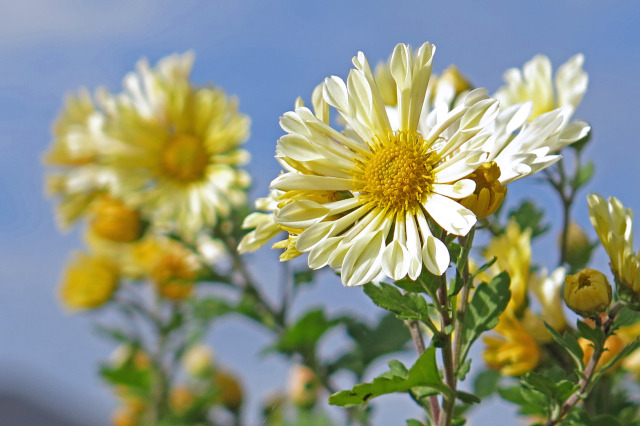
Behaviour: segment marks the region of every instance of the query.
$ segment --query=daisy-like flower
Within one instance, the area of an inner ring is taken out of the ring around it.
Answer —
[[[105,152],[106,161],[117,172],[118,182],[112,191],[127,202],[140,208],[154,225],[167,226],[189,240],[203,227],[215,225],[219,218],[226,216],[233,206],[244,203],[249,179],[247,173],[237,168],[248,160],[249,154],[239,147],[249,136],[249,118],[237,112],[237,100],[228,98],[220,89],[210,86],[198,88],[190,82],[189,77],[194,58],[191,53],[163,58],[153,70],[144,59],[137,64],[137,72],[128,74],[124,80],[125,92],[117,97],[105,95],[103,101],[106,117],[104,130],[110,141]]]
[[[610,267],[616,278],[616,282],[634,299],[640,298],[640,274],[637,273],[640,266],[639,254],[635,253],[633,247],[633,213],[631,209],[627,208],[615,197],[609,197],[608,201],[597,194],[589,194],[587,198],[590,218],[598,236],[610,259]]]
[[[515,68],[508,69],[504,75],[506,85],[500,88],[495,95],[500,101],[503,108],[526,102],[531,102],[533,107],[529,120],[533,120],[540,115],[561,107],[568,107],[567,116],[571,116],[580,103],[586,91],[588,83],[588,75],[583,69],[584,57],[581,53],[571,58],[557,70],[554,82],[552,78],[552,68],[549,58],[543,55],[537,55],[525,64],[522,70]]]
[[[281,226],[303,230],[297,238],[296,249],[309,253],[309,267],[316,269],[327,265],[341,269],[342,283],[349,286],[366,284],[381,272],[395,281],[407,276],[416,280],[424,265],[432,274],[443,275],[451,259],[445,244],[440,240],[439,229],[432,231],[429,221],[437,223],[446,233],[465,236],[476,222],[474,214],[456,201],[471,194],[475,187],[474,181],[463,178],[475,170],[487,156],[481,148],[491,133],[483,132],[495,118],[498,108],[497,102],[487,96],[485,89],[470,91],[454,109],[445,112],[423,108],[431,71],[434,46],[426,42],[414,53],[408,45],[398,44],[391,57],[390,71],[397,88],[397,127],[392,124],[368,61],[361,51],[353,60],[354,67],[346,82],[335,76],[325,80],[319,105],[326,111],[322,104],[335,108],[349,128],[341,133],[328,124],[328,115],[319,118],[303,106],[282,116],[280,124],[287,134],[278,140],[277,157],[288,166],[287,171],[272,182],[272,188],[285,192],[280,198],[289,202],[276,213],[276,220]]]
[[[103,133],[104,116],[86,89],[81,89],[77,93],[68,95],[63,109],[53,125],[54,139],[49,151],[44,156],[45,163],[55,169],[46,175],[46,187],[49,195],[56,198],[59,202],[56,216],[59,223],[63,228],[67,228],[86,213],[92,202],[112,184],[115,178],[114,173],[100,162],[100,150],[106,139]]]

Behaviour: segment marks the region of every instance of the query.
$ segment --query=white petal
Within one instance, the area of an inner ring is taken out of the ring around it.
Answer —
[[[309,227],[314,224],[319,222],[329,214],[330,209],[316,202],[308,200],[301,200],[290,203],[279,210],[276,216],[276,221],[283,226],[291,228],[299,228],[304,229]]]
[[[462,236],[466,235],[477,220],[475,216],[472,212],[455,201],[438,194],[431,194],[423,204],[427,212],[443,229],[449,233]]]
[[[440,276],[446,272],[450,262],[450,255],[446,246],[442,241],[432,236],[428,236],[422,250],[422,258],[428,271],[435,275]]]
[[[473,180],[469,179],[463,179],[458,181],[453,184],[433,184],[433,191],[439,194],[455,199],[459,199],[464,198],[472,194],[475,190],[476,184]]]
[[[405,277],[408,272],[410,264],[410,257],[407,250],[399,241],[394,239],[384,250],[382,260],[382,268],[385,274],[394,280],[399,280]]]
[[[383,231],[381,230],[372,235],[363,235],[355,241],[345,256],[342,266],[341,274],[343,284],[349,287],[366,284],[372,280],[378,274],[381,269],[381,259],[384,248],[384,240]]]
[[[285,173],[272,181],[271,186],[272,188],[284,191],[297,190],[331,190],[336,191],[345,190],[349,190],[353,188],[353,180],[351,179],[338,178],[325,176],[307,175],[299,173]]]

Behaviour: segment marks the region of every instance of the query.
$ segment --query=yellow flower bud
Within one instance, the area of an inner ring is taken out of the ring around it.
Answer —
[[[450,65],[442,74],[438,80],[438,84],[446,83],[451,84],[454,88],[456,94],[460,94],[460,93],[470,89],[473,87],[469,81],[459,70],[455,65]]]
[[[123,201],[106,196],[97,199],[93,204],[91,208],[92,214],[90,221],[90,228],[94,233],[100,237],[114,242],[125,243],[131,242],[139,239],[143,232],[143,224],[139,211],[129,208]]]
[[[128,406],[122,406],[115,411],[112,416],[112,426],[137,426],[141,424],[140,418],[140,414],[134,409]]]
[[[219,392],[217,395],[217,401],[221,403],[227,409],[234,412],[238,412],[243,402],[243,393],[242,388],[236,377],[227,372],[221,371],[217,371],[213,378],[213,382]]]
[[[460,200],[461,204],[469,209],[480,219],[486,218],[497,210],[503,202],[507,192],[507,187],[503,186],[498,180],[501,174],[500,170],[497,164],[493,161],[483,163],[478,169],[465,178],[473,180],[477,185],[472,195]]]
[[[198,273],[198,268],[194,261],[186,250],[180,251],[177,250],[169,251],[159,256],[154,266],[151,268],[150,275],[156,286],[157,291],[165,298],[173,300],[181,300],[186,298],[192,293]]]
[[[566,260],[570,265],[579,264],[591,252],[591,244],[584,230],[575,222],[570,222],[568,228],[566,252]],[[562,233],[559,236],[559,244],[562,237]]]
[[[501,374],[513,376],[519,376],[535,369],[541,358],[541,352],[540,348],[534,339],[527,331],[516,317],[507,312],[501,316],[499,323],[493,331],[498,335],[483,337],[486,347],[483,357],[488,366],[493,369],[500,371]]]
[[[183,369],[192,377],[197,378],[203,378],[210,375],[212,373],[214,356],[213,351],[207,346],[203,344],[198,344],[190,348],[185,354],[182,360]]]
[[[288,386],[289,399],[297,406],[308,409],[314,406],[317,400],[320,388],[318,379],[313,370],[306,366],[299,365],[293,367],[291,370]]]
[[[566,303],[568,307],[578,314],[584,317],[590,317],[605,311],[611,302],[612,296],[612,289],[605,276],[601,272],[589,268],[585,268],[576,274],[567,276],[565,280],[564,297]]]
[[[176,385],[171,391],[169,399],[169,404],[172,411],[176,414],[180,415],[184,414],[190,410],[194,403],[196,398],[193,392],[189,388],[184,385]]]
[[[103,258],[83,253],[77,253],[74,260],[67,267],[60,290],[60,296],[62,304],[67,308],[74,311],[92,309],[101,306],[109,300],[117,287],[119,279],[119,274],[117,268],[110,262]]]

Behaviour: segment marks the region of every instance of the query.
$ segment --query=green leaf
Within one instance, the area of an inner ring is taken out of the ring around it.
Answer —
[[[554,339],[562,349],[566,350],[571,357],[575,364],[579,372],[583,371],[584,367],[583,362],[583,358],[584,354],[578,342],[575,337],[570,332],[565,332],[564,335],[561,335],[554,329],[545,322],[545,326],[551,334]]]
[[[640,312],[634,310],[624,306],[618,313],[614,319],[613,326],[613,330],[617,329],[621,327],[628,326],[636,324],[640,322]]]
[[[119,343],[125,343],[134,344],[139,343],[137,339],[133,337],[128,335],[124,330],[114,327],[104,326],[105,325],[95,324],[94,329],[95,333],[104,338],[112,340]]]
[[[486,370],[480,373],[475,379],[473,387],[474,394],[476,394],[479,398],[483,398],[487,397],[496,392],[498,388],[498,384],[501,378],[501,376],[499,372],[495,370]]]
[[[461,364],[459,368],[456,372],[456,376],[462,381],[465,380],[466,376],[470,370],[472,361],[471,359],[467,359]]]
[[[472,278],[474,278],[482,273],[492,266],[497,260],[497,257],[494,256],[492,259],[480,267],[476,272],[471,275]]]
[[[129,391],[141,396],[147,396],[150,392],[152,380],[152,371],[147,368],[140,368],[135,365],[132,357],[120,366],[116,367],[109,365],[104,365],[100,367],[99,373],[103,379],[112,385],[127,387]]]
[[[580,167],[576,174],[572,183],[574,190],[576,190],[588,183],[592,177],[595,169],[593,162],[590,161]]]
[[[468,307],[464,320],[462,359],[466,359],[466,356],[473,342],[484,332],[492,329],[497,325],[499,317],[505,309],[510,299],[511,295],[509,288],[510,283],[510,279],[507,273],[503,271],[488,283],[481,283],[476,289]]]
[[[234,308],[226,301],[219,298],[211,297],[200,297],[192,300],[191,304],[192,306],[192,312],[195,319],[205,322],[209,322],[215,318],[222,316],[234,311]]]
[[[409,419],[407,420],[406,421],[406,426],[426,426],[424,423],[418,420],[414,419]]]
[[[406,278],[394,282],[395,285],[399,287],[408,292],[415,293],[424,293],[425,289],[419,281],[414,281]]]
[[[299,353],[306,357],[313,358],[315,355],[315,348],[317,343],[324,334],[329,330],[340,323],[340,319],[327,319],[323,310],[319,309],[315,309],[308,312],[299,319],[285,331],[280,339],[272,349],[287,355]]]
[[[464,403],[469,404],[473,404],[481,402],[481,399],[477,396],[471,393],[466,392],[458,390],[457,393],[457,398]]]
[[[629,343],[606,364],[599,368],[597,372],[594,375],[592,381],[595,382],[610,368],[618,362],[629,354],[636,350],[640,347],[640,341],[637,337],[633,342]]]
[[[314,275],[314,271],[310,269],[306,269],[302,270],[293,272],[293,283],[296,288],[303,285],[310,284],[313,282]]]
[[[437,367],[435,357],[435,348],[431,347],[423,352],[411,369],[407,371],[398,361],[390,363],[391,370],[376,378],[370,383],[364,383],[356,385],[350,390],[337,392],[329,397],[329,404],[347,407],[363,404],[376,397],[387,394],[397,392],[405,392],[414,387],[420,386],[429,387],[437,390],[441,393],[451,393],[450,389],[441,381]]]
[[[532,233],[531,237],[534,238],[546,232],[550,227],[549,225],[542,222],[545,213],[540,209],[530,200],[526,200],[516,209],[510,210],[508,216],[514,219],[519,226],[524,230],[527,229],[531,229]]]
[[[421,295],[410,293],[403,294],[400,290],[393,285],[384,283],[380,283],[379,287],[373,284],[367,284],[363,286],[365,294],[367,294],[376,305],[394,313],[400,319],[418,320],[426,322],[430,322],[428,305],[426,301]]]
[[[599,346],[603,345],[605,340],[605,335],[603,330],[599,327],[594,328],[582,321],[578,320],[577,323],[577,327],[579,336],[587,340],[591,341],[594,345]]]

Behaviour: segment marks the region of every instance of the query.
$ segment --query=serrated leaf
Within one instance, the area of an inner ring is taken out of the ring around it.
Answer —
[[[584,322],[579,320],[577,322],[577,327],[579,336],[587,340],[591,341],[594,345],[599,346],[603,344],[605,339],[605,335],[603,331],[600,327],[592,327]]]
[[[437,390],[441,393],[450,393],[450,389],[441,381],[437,367],[435,357],[435,348],[431,347],[424,351],[413,366],[404,374],[396,362],[388,372],[376,378],[370,383],[364,383],[356,385],[350,390],[341,391],[334,394],[329,397],[329,404],[347,407],[363,404],[376,397],[387,394],[397,392],[405,392],[414,387],[420,386],[429,387]]]
[[[534,238],[541,235],[547,231],[550,227],[549,225],[542,222],[545,213],[540,209],[531,201],[526,200],[516,209],[509,210],[509,217],[514,219],[521,229],[531,229],[531,237]]]
[[[494,256],[493,258],[486,263],[481,266],[478,270],[471,275],[471,278],[474,278],[481,274],[489,268],[497,261],[497,257]]]
[[[471,366],[472,359],[466,359],[460,366],[458,370],[457,372],[456,370],[456,375],[461,381],[465,380],[466,376],[470,370]]]
[[[415,293],[424,293],[425,289],[419,281],[414,281],[406,278],[394,282],[395,285],[399,287],[408,292]]]
[[[545,322],[545,326],[559,346],[568,352],[575,364],[577,369],[581,372],[584,368],[583,362],[583,358],[584,354],[578,342],[573,335],[566,331],[564,335],[560,335],[556,330],[551,327]]]
[[[613,325],[614,329],[621,327],[628,326],[640,323],[640,312],[634,310],[624,306],[618,313],[614,319]]]
[[[192,313],[195,319],[208,322],[217,317],[222,316],[234,311],[234,309],[229,302],[226,301],[219,298],[211,297],[204,297],[195,299],[191,302],[192,308]]]
[[[464,320],[463,343],[462,359],[465,359],[471,345],[483,332],[490,330],[497,325],[499,317],[505,309],[510,299],[511,295],[509,287],[510,283],[510,279],[507,273],[503,271],[488,283],[481,283],[477,288],[468,306]]]
[[[400,319],[404,319],[426,321],[430,320],[428,313],[429,309],[426,300],[421,295],[410,293],[403,294],[400,290],[393,285],[381,283],[377,286],[374,284],[367,284],[363,286],[365,294],[378,306],[392,312]]]

